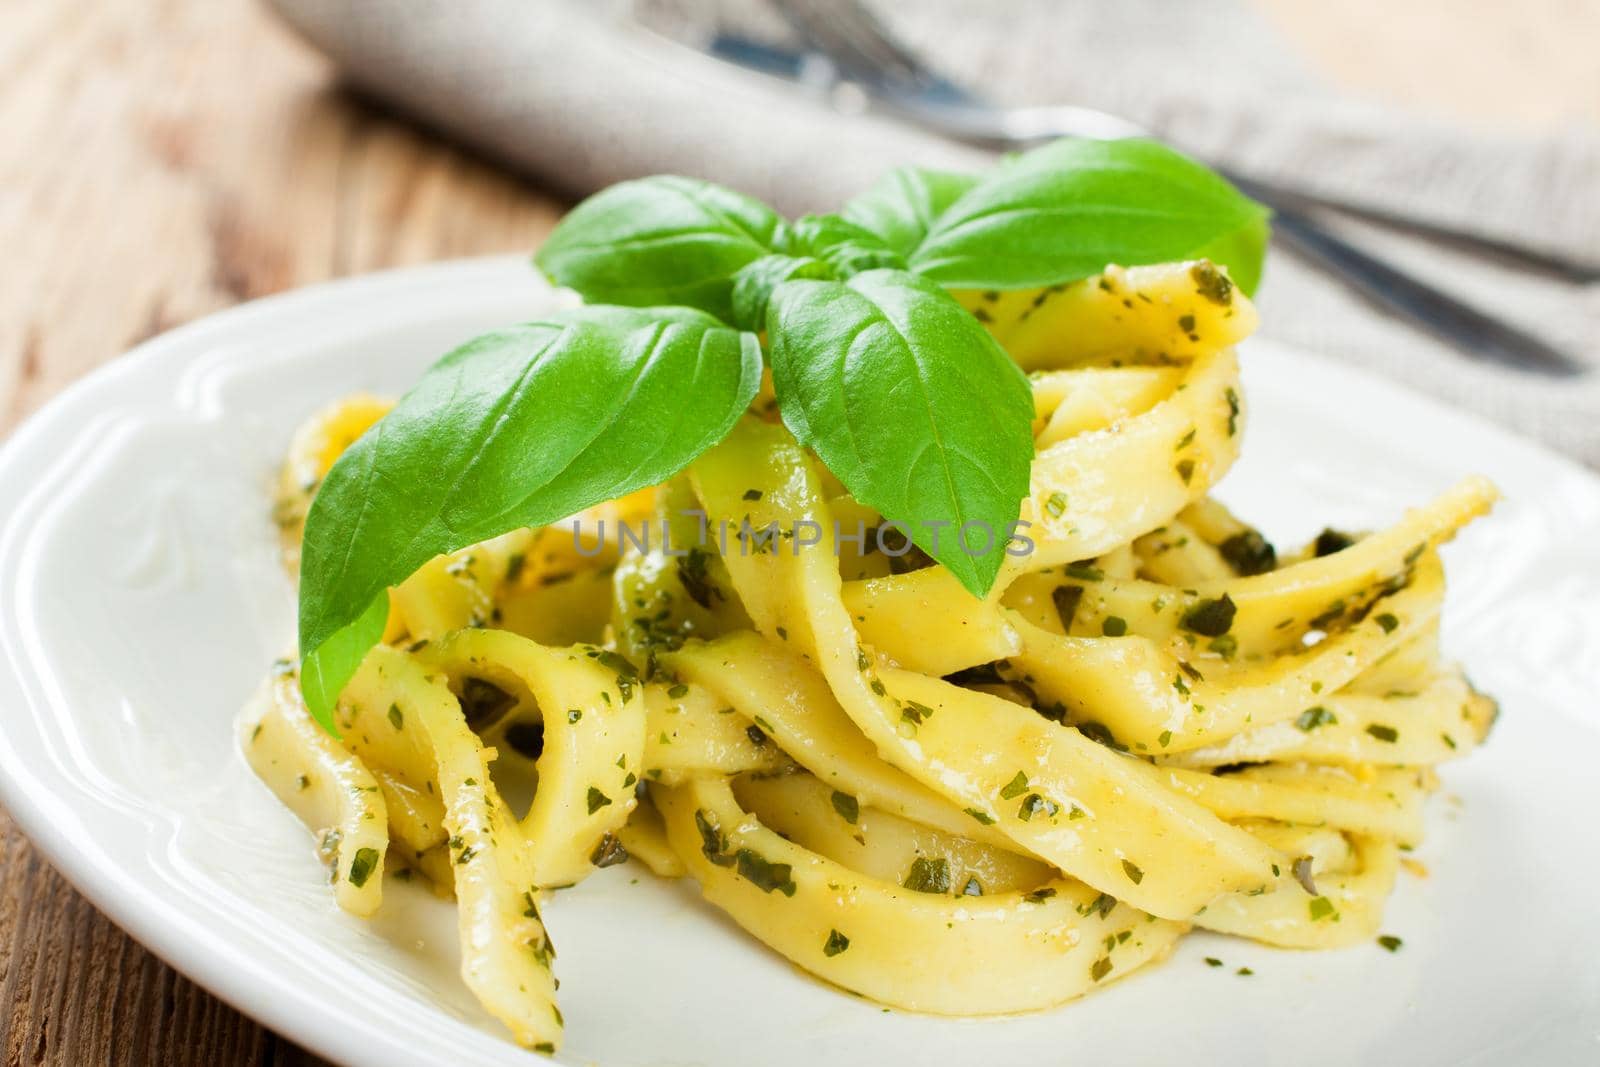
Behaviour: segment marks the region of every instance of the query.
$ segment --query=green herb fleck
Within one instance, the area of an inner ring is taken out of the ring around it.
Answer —
[[[797,889],[796,883],[792,880],[792,868],[790,864],[770,862],[751,849],[743,848],[736,854],[736,866],[739,874],[768,893],[778,891],[789,897],[793,897]]]
[[[597,868],[604,868],[627,862],[629,855],[619,838],[611,832],[607,832],[601,838],[589,856],[591,864]]]
[[[379,859],[379,855],[376,849],[369,847],[363,847],[357,849],[351,863],[348,875],[348,880],[351,885],[357,888],[364,886],[377,866]]]
[[[1373,723],[1366,726],[1366,732],[1377,740],[1389,743],[1395,743],[1398,739],[1398,732],[1396,728],[1383,724]]]
[[[1307,732],[1322,726],[1336,724],[1338,720],[1335,714],[1325,706],[1318,705],[1307,709],[1300,714],[1295,721],[1296,726],[1301,730]]]
[[[1180,621],[1183,628],[1207,637],[1218,637],[1230,631],[1236,614],[1236,606],[1226,592],[1221,598],[1203,599],[1187,610]]]
[[[913,862],[903,884],[905,888],[922,893],[950,893],[952,881],[949,861],[943,857],[934,858],[918,857]]]
[[[1004,799],[1014,799],[1028,790],[1028,779],[1024,772],[1019,770],[1014,777],[1000,792],[1000,796]]]

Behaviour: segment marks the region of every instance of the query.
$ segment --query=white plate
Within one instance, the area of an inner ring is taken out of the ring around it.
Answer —
[[[1505,706],[1501,723],[1485,750],[1445,770],[1446,793],[1431,804],[1425,880],[1403,875],[1383,927],[1406,941],[1394,955],[1374,945],[1327,953],[1290,953],[1197,933],[1168,962],[1050,1014],[967,1022],[886,1012],[806,979],[700,902],[691,885],[658,883],[635,863],[604,871],[550,905],[571,1063],[622,1065],[1225,1062],[1593,1063],[1600,1055],[1600,773],[1600,480],[1550,453],[1389,384],[1262,342],[1245,354],[1251,420],[1245,456],[1221,494],[1284,541],[1321,528],[1382,525],[1471,470],[1495,477],[1509,499],[1448,550],[1447,646]],[[452,907],[396,883],[370,925],[338,912],[305,830],[256,782],[234,749],[234,713],[292,636],[293,596],[277,565],[266,489],[294,424],[315,407],[354,389],[401,391],[433,357],[479,330],[531,317],[554,299],[520,259],[450,263],[318,287],[230,311],[159,338],[75,386],[14,436],[0,458],[0,797],[28,834],[92,901],[183,972],[282,1033],[346,1064],[531,1064],[484,1016],[455,974]]]

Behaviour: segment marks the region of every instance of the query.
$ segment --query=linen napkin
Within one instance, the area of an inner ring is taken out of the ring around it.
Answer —
[[[1588,127],[1534,139],[1497,135],[1400,114],[1338,94],[1302,65],[1274,28],[1242,0],[1196,5],[1142,0],[1064,5],[1051,0],[927,0],[876,8],[902,40],[958,82],[1007,104],[1077,103],[1124,115],[1200,158],[1384,215],[1420,219],[1537,251],[1572,265],[1566,274],[1470,256],[1451,244],[1341,216],[1336,227],[1397,264],[1540,335],[1593,369],[1582,379],[1554,380],[1474,361],[1365,303],[1341,284],[1279,249],[1258,294],[1265,335],[1376,370],[1527,433],[1600,468],[1600,132]],[[574,196],[644,173],[676,172],[713,179],[762,197],[789,214],[832,209],[892,166],[908,163],[962,169],[986,167],[990,155],[869,113],[847,113],[788,84],[728,66],[698,53],[719,31],[793,48],[784,20],[760,0],[451,0],[267,0],[293,27],[330,57],[352,85]]]

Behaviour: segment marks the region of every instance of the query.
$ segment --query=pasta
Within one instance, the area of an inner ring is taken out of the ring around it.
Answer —
[[[545,896],[630,857],[664,878],[689,877],[745,930],[820,979],[895,1008],[964,1016],[1044,1009],[1098,988],[1160,958],[1193,926],[1290,948],[1330,948],[1374,937],[1404,850],[1417,845],[1437,765],[1465,754],[1486,737],[1497,709],[1436,651],[1443,578],[1437,548],[1494,503],[1493,487],[1471,478],[1377,534],[1327,534],[1284,555],[1208,495],[1238,455],[1246,415],[1233,346],[1255,327],[1254,308],[1203,262],[1125,269],[1037,293],[961,294],[1033,380],[1036,454],[1019,537],[992,594],[981,600],[887,529],[777,423],[766,394],[720,444],[668,484],[593,508],[562,525],[514,532],[436,559],[391,592],[388,631],[337,703],[338,740],[321,731],[301,703],[292,660],[281,663],[251,714],[243,745],[253,768],[317,835],[340,908],[364,917],[379,909],[385,876],[418,877],[458,902],[465,982],[520,1043],[548,1052],[562,1041],[551,943],[538,909]],[[291,574],[310,497],[335,457],[388,409],[363,395],[321,412],[294,438],[275,506]]]

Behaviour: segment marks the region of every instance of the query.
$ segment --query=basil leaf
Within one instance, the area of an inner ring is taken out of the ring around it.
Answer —
[[[903,167],[887,173],[865,192],[848,202],[841,213],[844,218],[875,234],[890,248],[904,257],[910,257],[943,213],[981,180],[977,176],[909,167]]]
[[[742,194],[708,182],[676,176],[657,176],[614,185],[581,202],[558,224],[535,257],[535,263],[553,282],[577,290],[587,302],[634,306],[677,305],[696,307],[731,322],[733,276],[745,265],[773,251],[784,224],[769,207]]]
[[[387,606],[386,592],[436,556],[523,526],[546,524],[670,477],[723,437],[751,401],[761,380],[759,341],[693,309],[586,307],[482,336],[452,351],[431,368],[395,408],[343,454],[323,481],[310,509],[303,538],[299,622],[303,693],[314,716],[332,730],[332,704],[368,649],[381,637]]]
[[[891,249],[875,234],[837,215],[812,215],[802,217],[793,223],[785,237],[786,248],[795,254],[811,256],[822,260],[841,278],[875,269],[905,269],[905,263],[902,257]]]
[[[972,593],[982,596],[993,584],[1029,481],[1033,403],[1027,380],[980,324],[936,284],[904,271],[866,271],[845,282],[796,280],[783,283],[773,292],[768,317],[769,359],[784,421],[861,502],[904,524],[912,540],[951,571]],[[968,523],[981,524],[969,533],[969,550],[960,544],[959,531]]]
[[[1259,285],[1270,235],[1269,214],[1263,212],[1240,229],[1225,235],[1187,254],[1185,258],[1204,258],[1226,267],[1230,278],[1246,295],[1253,296]]]
[[[1214,242],[1260,224],[1266,210],[1204,166],[1156,142],[1145,140],[1064,140],[1036,149],[1000,167],[947,209],[908,259],[912,270],[952,288],[1025,289],[1079,280],[1113,263],[1128,266],[1190,258]],[[1259,254],[1252,259],[1223,263],[1239,278],[1259,277]],[[1251,249],[1242,241],[1231,250],[1248,258]]]
[[[745,266],[735,275],[732,297],[732,321],[741,328],[757,330],[764,324],[771,293],[779,284],[792,278],[831,278],[833,271],[822,261],[812,258],[775,254],[763,257]]]

